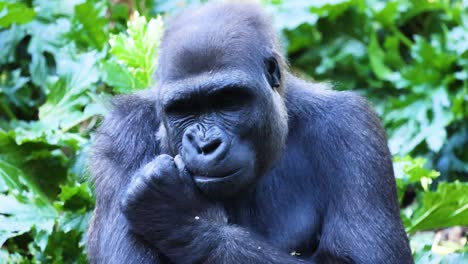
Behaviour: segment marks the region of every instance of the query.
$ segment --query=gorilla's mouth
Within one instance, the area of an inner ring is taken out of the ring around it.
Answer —
[[[243,168],[236,170],[233,172],[218,176],[213,176],[193,175],[192,173],[195,182],[198,183],[212,183],[224,181],[234,178],[235,178],[245,173],[246,169],[247,168]]]

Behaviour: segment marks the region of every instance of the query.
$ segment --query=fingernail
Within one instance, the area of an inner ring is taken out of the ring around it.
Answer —
[[[179,171],[183,171],[185,168],[185,164],[180,155],[177,155],[174,157],[174,161],[176,165],[179,170]]]

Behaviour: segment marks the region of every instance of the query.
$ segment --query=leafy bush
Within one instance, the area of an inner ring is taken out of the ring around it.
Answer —
[[[108,96],[118,93],[127,93],[150,86],[156,61],[158,42],[162,32],[162,19],[146,19],[160,13],[178,11],[181,2],[140,0],[131,1],[57,0],[0,1],[0,246],[0,263],[85,263],[83,237],[94,203],[86,171],[86,156],[90,134],[107,110]],[[339,89],[353,89],[371,99],[382,118],[389,135],[391,151],[395,154],[395,169],[399,198],[403,205],[402,217],[418,263],[457,263],[468,260],[468,246],[450,244],[445,241],[435,242],[439,229],[454,226],[468,226],[468,174],[468,147],[468,1],[376,0],[291,1],[262,1],[276,17],[276,27],[281,31],[294,71],[308,78],[330,81]],[[408,199],[413,192],[416,198]]]
[[[10,263],[38,262],[43,263],[85,263],[86,259],[83,250],[83,238],[94,202],[86,176],[86,151],[89,141],[89,133],[96,125],[101,115],[105,114],[107,98],[111,91],[126,92],[151,86],[151,76],[155,68],[155,53],[162,30],[162,20],[149,20],[134,13],[127,32],[121,32],[126,27],[118,27],[117,22],[108,16],[109,5],[96,1],[65,2],[35,1],[33,8],[23,3],[0,3],[0,25],[4,28],[0,33],[1,66],[0,80],[0,200],[0,258]],[[112,36],[112,30],[120,34]]]
[[[441,1],[395,0],[389,1],[335,0],[331,1],[281,1],[271,7],[278,14],[278,27],[284,30],[292,63],[300,72],[304,72],[318,80],[333,80],[337,88],[357,90],[372,100],[383,118],[389,136],[389,145],[394,154],[405,155],[409,153],[426,157],[434,168],[442,172],[443,180],[468,179],[468,154],[465,150],[468,146],[468,108],[466,104],[468,91],[468,1]],[[294,14],[294,19],[280,19]]]

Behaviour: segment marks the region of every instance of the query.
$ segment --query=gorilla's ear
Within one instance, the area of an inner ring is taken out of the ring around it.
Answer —
[[[278,88],[280,85],[281,77],[281,73],[277,61],[273,56],[265,60],[265,65],[266,75],[268,82],[272,88]]]

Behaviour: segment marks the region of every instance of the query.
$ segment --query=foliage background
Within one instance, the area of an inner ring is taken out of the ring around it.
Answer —
[[[162,30],[162,20],[149,18],[175,12],[198,1],[115,0],[109,1],[83,0],[26,0],[22,1],[0,0],[0,263],[86,263],[83,238],[94,202],[86,171],[86,155],[90,137],[108,108],[109,95],[131,92],[151,85],[158,43]],[[395,168],[402,216],[417,263],[461,263],[468,260],[466,237],[468,222],[468,59],[468,0],[349,0],[309,1],[263,0],[263,5],[274,15],[276,27],[280,33],[293,70],[304,78],[330,82],[338,89],[354,90],[370,99],[381,117],[389,135],[389,145],[395,157]]]

